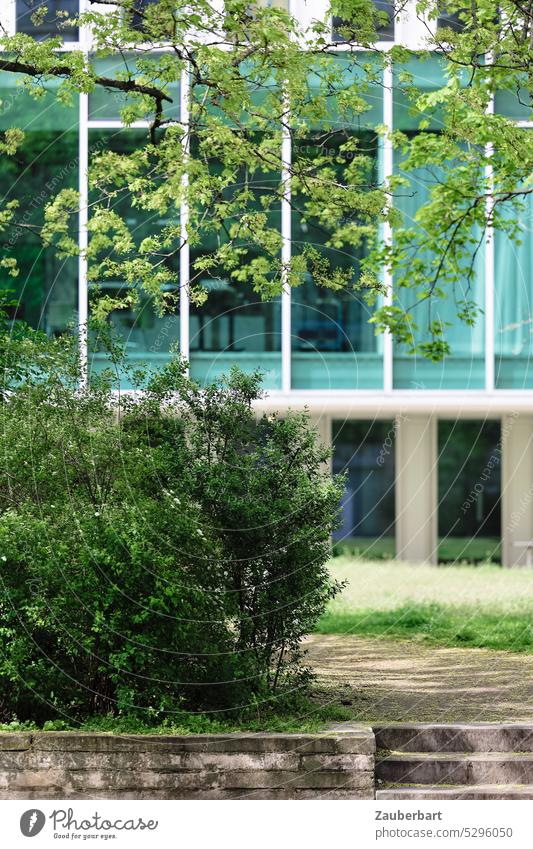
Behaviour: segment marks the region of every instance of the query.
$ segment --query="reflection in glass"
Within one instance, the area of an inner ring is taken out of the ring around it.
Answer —
[[[140,365],[159,366],[165,364],[170,359],[170,349],[179,339],[179,319],[178,308],[161,316],[157,314],[150,299],[143,295],[140,304],[133,309],[128,308],[113,310],[108,319],[125,347],[128,365]],[[123,194],[114,202],[113,209],[124,218],[137,244],[155,232],[159,232],[171,222],[157,213],[149,213],[132,205],[129,194]],[[90,150],[108,149],[118,153],[127,154],[137,149],[146,139],[146,130],[106,130],[98,131],[92,130],[89,138]],[[111,280],[105,279],[90,285],[90,304],[103,295],[124,298],[128,293],[128,287],[121,279]],[[109,365],[108,358],[95,339],[95,344],[90,356],[90,369],[97,372]],[[177,276],[179,269],[179,256],[166,261]],[[178,283],[169,289],[178,295]],[[122,381],[123,388],[129,388],[126,377]]]
[[[478,317],[474,326],[470,327],[458,318],[457,314],[461,301],[472,300],[482,307],[484,294],[483,282],[484,278],[483,254],[481,250],[476,258],[474,283],[471,287],[466,276],[455,284],[454,288],[448,287],[445,297],[417,301],[417,292],[411,288],[398,291],[398,301],[413,317],[418,329],[414,331],[417,342],[429,340],[428,323],[435,320],[442,326],[445,338],[451,346],[451,353],[439,362],[433,362],[419,355],[411,355],[399,344],[394,345],[394,387],[413,389],[462,389],[483,388],[485,377],[484,352],[484,321],[482,315]],[[395,200],[395,206],[403,213],[404,227],[417,227],[416,214],[419,208],[429,200],[431,188],[437,184],[440,176],[437,166],[427,166],[403,172],[401,166],[401,156],[395,151],[395,172],[407,178],[410,183],[399,191]],[[421,252],[417,258],[424,258]]]
[[[118,90],[109,90],[98,85],[89,95],[89,120],[108,121],[118,121],[121,117],[121,110],[137,101],[134,97]],[[118,56],[112,55],[101,57],[96,57],[93,61],[95,72],[102,76],[114,79],[127,72],[133,80],[139,72],[134,54],[126,53]],[[180,85],[178,80],[166,84],[166,91],[172,99],[171,103],[164,101],[163,106],[163,118],[178,120],[180,112]],[[160,54],[152,53],[148,56],[143,56],[143,61],[151,60],[150,65],[150,74],[146,69],[142,72],[148,76],[149,81],[157,85],[156,66]],[[155,68],[152,73],[152,62]]]
[[[347,473],[346,487],[342,502],[341,526],[334,534],[335,541],[354,544],[366,557],[391,556],[394,552],[394,526],[395,514],[394,491],[394,426],[392,421],[333,421],[333,470],[334,474]]]
[[[367,249],[364,240],[360,245],[345,246],[341,249],[329,245],[332,234],[321,222],[306,214],[305,199],[297,196],[293,200],[292,225],[293,254],[300,254],[306,245],[311,245],[328,261],[330,269],[339,269],[348,273],[350,282],[343,289],[335,291],[315,284],[311,271],[307,272],[302,285],[294,288],[291,294],[292,358],[292,388],[380,388],[382,384],[382,361],[379,341],[369,323],[373,310],[366,304],[362,293],[354,288],[360,275],[360,263]],[[353,133],[338,131],[327,135],[323,134],[300,142],[298,152],[302,160],[319,156],[324,147],[337,150],[350,138],[357,137],[359,141],[357,154],[367,157],[368,184],[375,182],[377,167],[377,139],[371,132]],[[338,168],[341,181],[343,165]]]
[[[13,316],[54,336],[64,333],[76,318],[77,302],[77,262],[76,258],[58,259],[54,248],[44,248],[39,234],[44,218],[44,208],[62,189],[78,187],[78,108],[61,106],[56,97],[57,82],[47,83],[47,93],[36,101],[19,84],[17,75],[0,72],[0,98],[2,105],[0,116],[0,132],[15,125],[25,131],[24,141],[14,156],[1,155],[0,160],[0,195],[3,204],[16,200],[19,204],[13,224],[0,231],[0,251],[3,256],[16,258],[20,270],[17,278],[2,273],[1,287],[12,291],[19,304]],[[77,218],[73,216],[71,237],[77,239]]]
[[[214,232],[208,225],[199,247],[190,249],[191,281],[208,293],[207,301],[200,307],[190,304],[190,375],[202,383],[212,381],[222,373],[227,373],[232,365],[237,365],[247,373],[259,368],[263,374],[263,388],[268,389],[281,388],[281,311],[279,298],[262,301],[249,282],[231,279],[229,272],[222,268],[211,268],[209,273],[196,267],[196,261],[227,243],[228,235],[225,227]],[[279,173],[250,172],[243,167],[237,176],[236,188],[246,186],[253,196],[248,205],[249,211],[263,211],[261,199],[267,199],[279,189]],[[247,263],[264,255],[260,247],[237,240],[233,244],[248,248],[242,262]],[[277,198],[267,212],[269,227],[280,230],[280,207]],[[209,163],[210,175],[215,176],[221,172],[220,162],[213,158]]]
[[[373,4],[375,8],[381,15],[380,23],[376,27],[376,31],[379,41],[394,41],[394,4],[383,0],[373,0]],[[350,22],[338,16],[333,16],[332,21],[332,36],[334,42],[345,42],[349,36]],[[355,30],[354,35],[354,40],[357,40],[357,33]]]

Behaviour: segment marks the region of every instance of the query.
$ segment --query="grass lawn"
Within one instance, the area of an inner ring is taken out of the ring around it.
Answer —
[[[337,634],[347,633],[395,639],[411,639],[443,646],[476,647],[533,653],[533,571],[524,569],[506,569],[493,565],[450,565],[432,566],[403,564],[392,561],[366,561],[337,556],[330,564],[334,577],[349,583],[344,591],[331,603],[318,628],[320,633]]]

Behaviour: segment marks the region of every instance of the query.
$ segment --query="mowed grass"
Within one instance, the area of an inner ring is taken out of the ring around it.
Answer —
[[[411,565],[388,561],[368,561],[339,557],[331,561],[331,571],[335,578],[347,582],[346,588],[331,604],[319,624],[318,632],[332,634],[356,634],[387,639],[411,639],[443,646],[488,648],[533,653],[533,569],[505,569],[492,565]]]

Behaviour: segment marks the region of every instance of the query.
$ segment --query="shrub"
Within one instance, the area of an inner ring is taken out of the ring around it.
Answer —
[[[110,371],[81,389],[73,341],[30,338],[23,341],[26,368],[9,383],[9,368],[4,368],[4,391],[1,410],[0,501],[0,581],[2,624],[0,630],[0,719],[84,718],[97,715],[139,713],[156,718],[185,710],[233,710],[304,687],[308,678],[300,645],[338,589],[326,568],[341,486],[322,470],[328,451],[317,444],[304,414],[255,418],[253,403],[260,395],[260,374],[247,376],[238,371],[205,389],[188,379],[178,357],[159,373],[136,376],[143,392],[127,396],[115,392]]]

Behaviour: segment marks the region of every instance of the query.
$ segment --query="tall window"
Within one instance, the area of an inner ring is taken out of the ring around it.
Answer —
[[[503,231],[495,231],[495,383],[497,388],[508,389],[533,388],[533,196],[527,195],[523,201],[523,207],[519,215],[519,239],[513,240]],[[516,216],[516,210],[508,210],[506,214]]]
[[[5,203],[15,199],[19,204],[13,225],[0,231],[0,253],[17,260],[19,269],[18,277],[1,276],[1,288],[14,291],[18,304],[13,317],[21,319],[53,336],[65,332],[76,319],[77,301],[77,262],[75,258],[59,259],[53,247],[44,247],[38,231],[43,223],[46,204],[62,189],[78,187],[78,103],[71,107],[59,105],[56,94],[58,82],[48,81],[46,95],[35,101],[19,84],[16,75],[4,71],[0,75],[0,131],[15,126],[25,130],[24,141],[15,156],[0,156],[0,195]],[[73,215],[70,236],[77,239],[77,218]]]
[[[394,426],[392,421],[334,421],[333,426],[333,472],[347,474],[346,487],[342,501],[341,526],[334,534],[335,541],[349,545],[368,557],[383,556],[394,556],[394,520],[395,516],[394,493]]]
[[[484,285],[484,253],[481,248],[475,257],[473,282],[466,273],[454,287],[446,286],[445,297],[418,300],[423,293],[409,288],[397,291],[400,304],[413,316],[415,341],[419,343],[429,340],[428,323],[435,320],[442,326],[444,335],[453,352],[437,364],[419,355],[413,356],[401,344],[396,344],[394,350],[394,387],[412,389],[466,389],[483,388],[485,376],[484,355],[484,324],[482,315],[478,316],[475,326],[470,327],[457,317],[461,302],[472,300],[483,309]],[[425,116],[413,113],[412,106],[399,81],[401,71],[405,69],[413,76],[413,83],[424,91],[433,91],[445,84],[444,65],[440,57],[432,56],[427,61],[414,60],[395,70],[393,117],[394,128],[410,135],[417,134],[420,119],[426,117],[429,123],[428,132],[438,133],[442,126],[442,120],[437,111]],[[417,212],[429,199],[432,188],[438,185],[443,176],[442,169],[432,165],[404,170],[401,152],[395,151],[394,170],[408,180],[408,185],[397,191],[394,201],[395,206],[403,214],[403,226],[415,229],[421,226],[416,219]],[[415,258],[424,260],[430,269],[436,267],[438,260],[421,247]],[[420,241],[423,246],[423,232]]]
[[[360,264],[368,248],[365,238],[357,244],[334,245],[334,232],[325,220],[316,216],[307,207],[304,193],[293,195],[291,220],[293,257],[304,252],[310,245],[333,272],[339,270],[343,276],[342,289],[332,290],[313,278],[313,262],[308,263],[308,270],[302,284],[291,290],[291,307],[292,387],[298,389],[381,388],[383,371],[381,351],[381,338],[377,338],[369,321],[373,311],[356,285],[360,275]],[[292,159],[295,170],[312,168],[324,153],[337,156],[338,182],[343,184],[345,171],[355,160],[361,173],[361,191],[377,186],[381,180],[378,138],[371,127],[382,122],[382,92],[379,73],[376,69],[376,80],[369,83],[364,96],[369,110],[360,114],[346,114],[339,106],[336,98],[331,98],[327,127],[310,125],[308,135],[293,140]],[[340,54],[337,60],[341,86],[354,84],[361,71],[349,58]],[[347,213],[345,224],[365,225],[369,222]],[[311,75],[309,88],[312,92],[313,79]]]

